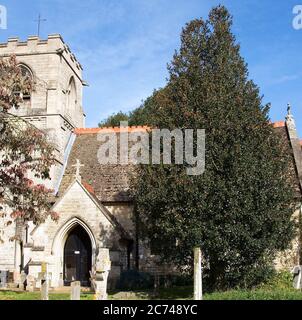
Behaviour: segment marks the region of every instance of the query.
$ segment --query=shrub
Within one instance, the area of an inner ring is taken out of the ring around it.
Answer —
[[[259,287],[261,289],[270,290],[289,289],[293,289],[293,285],[292,284],[293,280],[293,276],[290,272],[286,271],[281,271],[279,272],[275,272],[266,282],[262,283]]]
[[[153,288],[154,284],[154,278],[151,274],[137,271],[135,270],[129,270],[121,273],[120,279],[117,284],[117,288],[121,290],[129,291],[132,290],[137,290],[148,289]]]

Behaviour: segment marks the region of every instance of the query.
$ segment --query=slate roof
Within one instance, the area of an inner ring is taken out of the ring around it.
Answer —
[[[70,154],[64,175],[57,196],[61,196],[75,179],[76,168],[73,166],[78,158],[83,166],[80,171],[83,185],[102,203],[119,202],[131,202],[129,190],[131,179],[134,173],[134,166],[128,165],[113,165],[109,164],[105,165],[99,164],[97,157],[97,153],[102,143],[97,138],[100,131],[112,130],[116,132],[119,137],[119,128],[94,128],[90,129],[76,129],[75,134],[77,135]],[[295,188],[297,192],[297,196],[301,198],[302,190],[302,183],[299,179],[293,151],[291,147],[289,134],[285,122],[275,122],[273,126],[287,146],[289,151],[292,155],[292,171],[296,181]],[[145,131],[149,129],[148,127],[130,127],[128,131]],[[301,157],[302,159],[302,150]],[[119,146],[119,138],[118,139]]]
[[[75,133],[77,136],[73,145],[62,181],[60,186],[58,196],[62,195],[69,185],[74,181],[76,169],[73,166],[78,158],[83,166],[80,171],[82,182],[86,189],[90,187],[97,199],[102,202],[127,202],[131,201],[129,190],[131,176],[134,172],[134,167],[131,165],[125,165],[99,164],[97,156],[97,152],[102,144],[98,139],[99,128],[94,129],[76,129]],[[129,131],[146,131],[148,127],[130,127]],[[117,133],[118,141],[119,146],[119,133]]]

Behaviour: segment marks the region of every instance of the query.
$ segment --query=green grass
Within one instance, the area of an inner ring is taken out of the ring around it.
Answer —
[[[271,291],[259,289],[253,290],[232,290],[225,292],[217,292],[205,295],[204,299],[207,300],[302,300],[302,295],[301,291],[291,290],[275,290]]]
[[[206,293],[204,295],[204,300],[302,300],[302,291],[293,289],[292,286],[292,276],[286,272],[281,272],[264,284],[260,285],[253,289],[248,290],[240,289],[222,292]],[[111,300],[179,300],[191,300],[193,297],[193,290],[192,286],[178,286],[180,287],[166,288],[161,288],[156,296],[153,291],[148,290],[144,291],[124,292],[110,292],[108,298]],[[35,292],[32,293],[26,292],[0,291],[0,300],[40,300],[40,292]],[[51,293],[49,297],[52,300],[69,300],[70,298],[69,293]],[[81,300],[93,300],[94,296],[92,293],[81,293]]]
[[[25,292],[5,291],[0,291],[0,300],[40,300],[40,293],[38,292]],[[49,294],[49,300],[70,300],[70,295],[67,293],[53,293]],[[93,300],[93,294],[89,293],[85,293],[81,294],[81,300]]]
[[[278,272],[270,279],[267,282],[257,286],[256,288],[248,290],[239,289],[237,290],[232,290],[224,292],[216,292],[209,294],[205,294],[205,300],[302,300],[302,291],[294,289],[292,285],[292,275],[288,272]]]
[[[248,290],[232,290],[224,292],[216,292],[204,295],[204,300],[302,300],[302,292],[292,289],[281,289],[271,290],[258,288],[260,289]],[[152,291],[126,292],[122,292],[109,294],[109,299],[112,300],[186,300],[192,300],[192,287],[173,287],[175,288],[161,289],[158,295],[155,296]],[[39,300],[40,296],[39,292],[30,293],[26,292],[0,291],[0,300]],[[48,297],[52,300],[69,300],[70,298],[68,293],[53,293]],[[93,294],[89,293],[83,293],[81,296],[81,300],[93,300]]]

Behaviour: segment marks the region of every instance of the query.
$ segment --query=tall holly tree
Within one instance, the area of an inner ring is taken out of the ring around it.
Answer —
[[[50,215],[54,219],[58,219],[57,214],[51,211],[51,202],[49,201],[52,190],[47,189],[42,183],[38,184],[33,181],[34,179],[42,181],[49,178],[50,167],[54,163],[53,154],[54,149],[52,145],[48,140],[45,134],[32,125],[11,113],[13,107],[17,107],[22,102],[23,94],[34,90],[34,84],[30,78],[23,75],[15,57],[11,56],[10,58],[0,58],[0,148],[1,152],[0,157],[0,211],[1,217],[5,217],[6,225],[10,224],[16,219],[22,222],[32,221],[36,224],[42,222]]]
[[[206,129],[205,173],[198,176],[190,176],[186,174],[187,164],[179,165],[147,165],[139,167],[139,173],[133,181],[133,195],[136,201],[137,223],[141,237],[148,239],[153,249],[165,262],[169,262],[185,271],[192,265],[192,249],[196,246],[201,247],[204,259],[205,281],[209,288],[222,289],[229,288],[239,285],[253,285],[264,278],[271,269],[277,251],[288,248],[294,235],[295,226],[291,219],[294,205],[293,179],[290,168],[291,160],[286,143],[282,143],[269,121],[269,105],[263,105],[258,88],[248,77],[247,66],[240,54],[240,47],[231,31],[232,18],[225,7],[219,6],[212,9],[207,20],[197,19],[187,24],[181,33],[181,46],[168,67],[169,75],[167,86],[154,94],[148,110],[154,110],[152,124],[159,128]]]

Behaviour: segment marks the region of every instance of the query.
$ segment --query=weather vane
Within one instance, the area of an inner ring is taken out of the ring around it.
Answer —
[[[39,14],[38,18],[39,19],[34,21],[38,22],[38,38],[40,35],[41,22],[43,22],[48,21],[46,19],[42,19],[41,16],[41,14]]]

